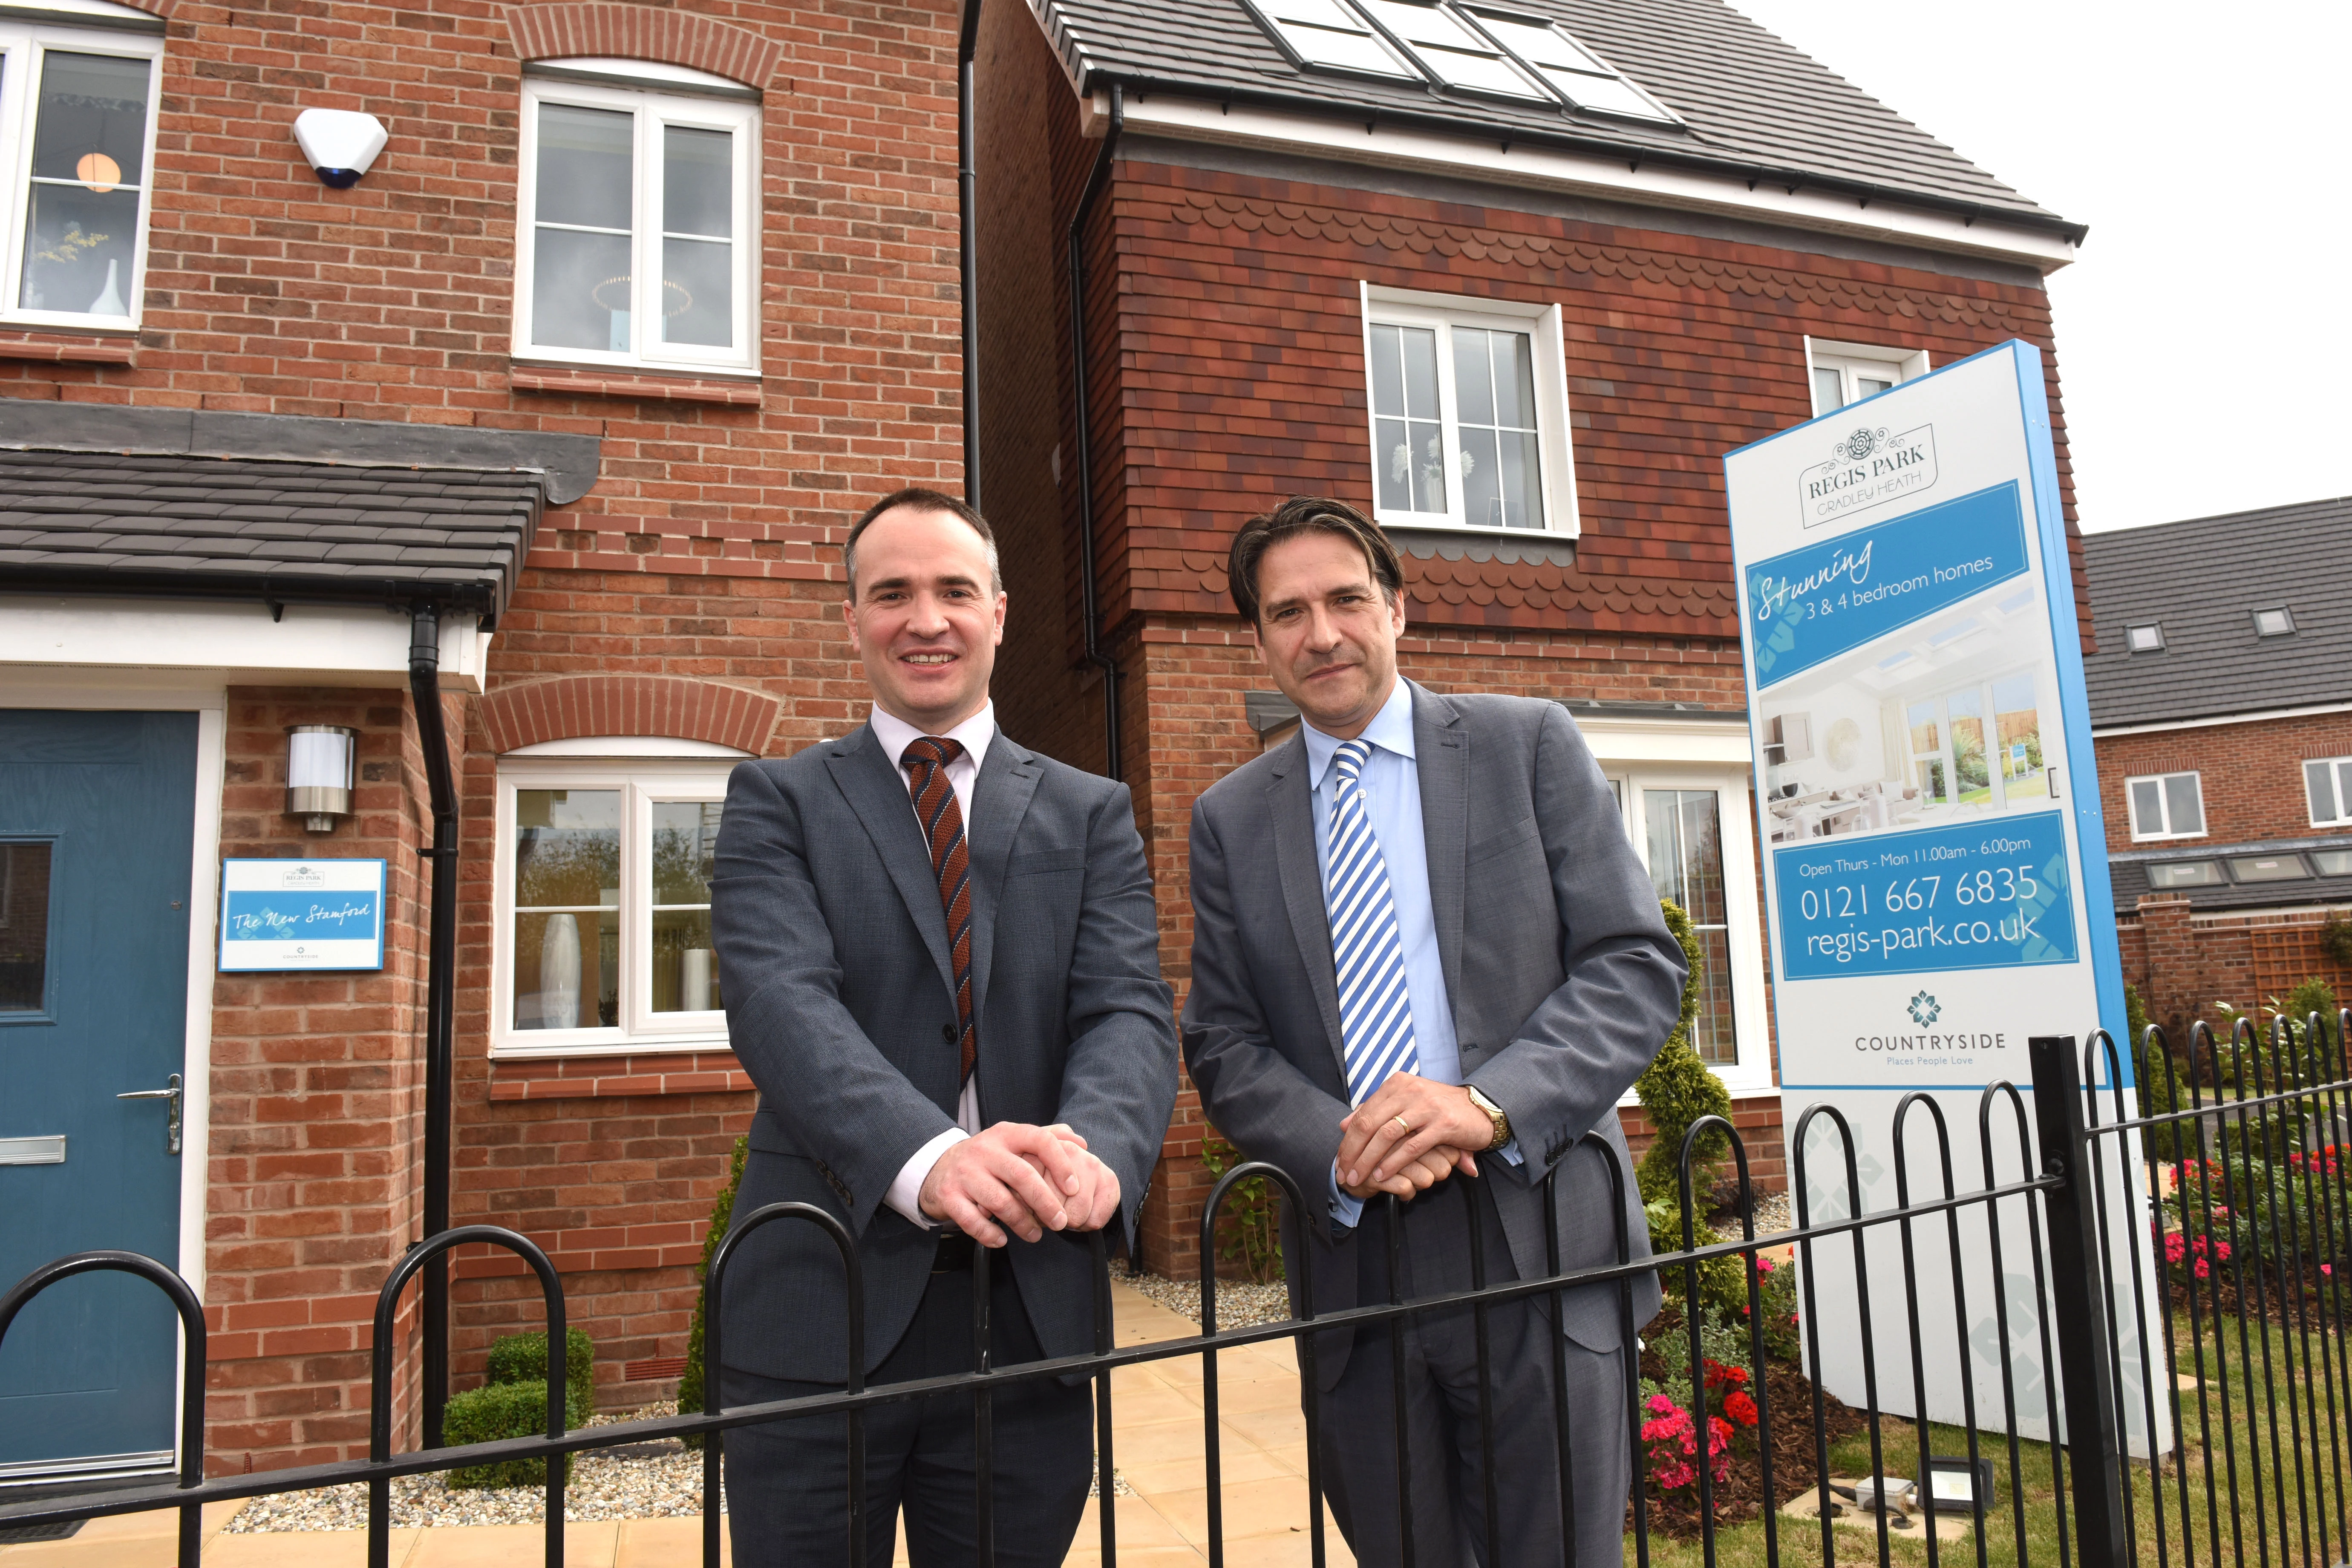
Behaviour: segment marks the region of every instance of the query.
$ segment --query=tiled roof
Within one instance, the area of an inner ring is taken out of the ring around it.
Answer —
[[[2097,729],[2352,701],[2352,497],[2086,535],[2083,543],[2099,651],[2085,661],[2092,718]],[[2276,605],[2290,610],[2295,630],[2285,636],[2258,637],[2253,612]],[[2131,653],[2126,641],[2129,626],[2159,625],[2165,647],[2159,651]]]
[[[2241,858],[2300,858],[2308,875],[2301,879],[2239,883],[2225,871],[2220,884],[2162,889],[2166,896],[2186,899],[2197,914],[2352,901],[2352,876],[2316,875],[2320,868],[2308,850],[2352,848],[2352,836],[2337,834],[2219,845],[2192,840],[2168,845],[2164,848],[2115,853],[2108,858],[2114,908],[2118,916],[2136,913],[2139,898],[2157,891],[2148,881],[2147,869],[2151,864],[2209,861],[2229,862]]]
[[[1510,11],[1549,16],[1683,118],[1681,128],[1409,83],[1296,68],[1240,0],[1033,0],[1066,68],[1086,92],[1118,80],[1293,110],[1331,109],[1355,119],[1444,120],[1530,139],[1560,138],[1665,164],[1709,164],[1744,175],[1901,198],[2081,237],[2082,229],[2036,204],[1719,0],[1511,0]]]
[[[398,468],[172,455],[0,450],[0,576],[17,588],[63,587],[405,601],[427,592],[446,604],[494,616],[507,601],[542,506],[541,482],[528,473]]]

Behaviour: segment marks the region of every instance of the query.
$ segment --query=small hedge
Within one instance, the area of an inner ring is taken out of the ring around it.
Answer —
[[[538,1382],[542,1387],[549,1377],[548,1342],[544,1330],[500,1337],[493,1343],[488,1357],[488,1380],[492,1386]],[[590,1334],[576,1326],[567,1331],[565,1398],[568,1426],[583,1426],[593,1414],[593,1346]]]
[[[450,1397],[444,1416],[444,1439],[450,1447],[545,1435],[547,1388],[544,1380],[490,1384]],[[447,1475],[451,1489],[544,1486],[547,1478],[544,1459],[529,1459],[457,1468]]]
[[[708,1269],[731,1223],[731,1215],[748,1159],[748,1135],[737,1138],[730,1154],[727,1175],[715,1199],[697,1273],[701,1281],[691,1320],[687,1356],[677,1403],[680,1414],[699,1413],[705,1409],[706,1380],[704,1351],[708,1301]],[[683,1439],[689,1450],[702,1447],[703,1436],[696,1433]]]

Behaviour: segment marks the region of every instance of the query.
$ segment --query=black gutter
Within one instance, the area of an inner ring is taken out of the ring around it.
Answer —
[[[974,60],[982,0],[964,0],[959,41],[958,97],[960,236],[960,299],[962,319],[962,429],[965,501],[975,510],[982,509],[978,402],[979,383],[977,317],[974,156],[971,121]]]
[[[454,1081],[452,1045],[458,846],[458,816],[438,679],[439,605],[418,602],[413,610],[410,680],[434,820],[433,847],[420,853],[433,864],[426,974],[426,1067],[423,1234],[429,1238],[449,1228]],[[441,1447],[449,1379],[449,1302],[446,1251],[425,1263],[422,1304],[423,1352],[423,1447]]]
[[[1121,778],[1118,662],[1102,647],[1092,483],[1090,413],[1087,374],[1086,289],[1083,230],[1093,205],[1108,181],[1124,123],[1123,89],[1116,82],[1111,87],[1108,127],[1068,227],[1067,258],[1071,315],[1070,326],[1080,520],[1079,543],[1085,658],[1101,671],[1106,742],[1106,775],[1116,782]]]
[[[1115,94],[1123,87],[1141,96],[1155,91],[1210,103],[1234,104],[1369,122],[1367,128],[1382,123],[1458,137],[1506,132],[1517,142],[1622,161],[1636,168],[1646,162],[1741,179],[1751,188],[1767,184],[1793,192],[1806,188],[1854,197],[1864,207],[1876,201],[1909,205],[1960,217],[1969,226],[1981,220],[2054,234],[2078,246],[2087,237],[2089,227],[2050,214],[2016,211],[1917,191],[1663,146],[1496,121],[1483,123],[1428,110],[1337,102],[1264,89],[1195,81],[1098,68],[1087,74],[1081,98],[1107,84]]]

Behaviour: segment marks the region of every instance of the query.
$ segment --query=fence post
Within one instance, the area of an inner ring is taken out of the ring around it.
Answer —
[[[2106,1282],[2100,1268],[2099,1215],[2074,1037],[2042,1036],[2029,1040],[2042,1174],[2062,1178],[2063,1185],[2045,1192],[2050,1226],[2051,1291],[2080,1568],[2129,1568],[2137,1557],[2125,1526],[2121,1489],[2123,1437],[2116,1420],[2110,1368],[2105,1352]]]

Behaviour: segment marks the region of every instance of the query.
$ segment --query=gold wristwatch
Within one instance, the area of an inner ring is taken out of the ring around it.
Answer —
[[[1497,1150],[1510,1142],[1512,1135],[1510,1121],[1507,1112],[1474,1086],[1465,1085],[1465,1090],[1474,1107],[1490,1119],[1493,1131],[1493,1141],[1489,1147]]]

